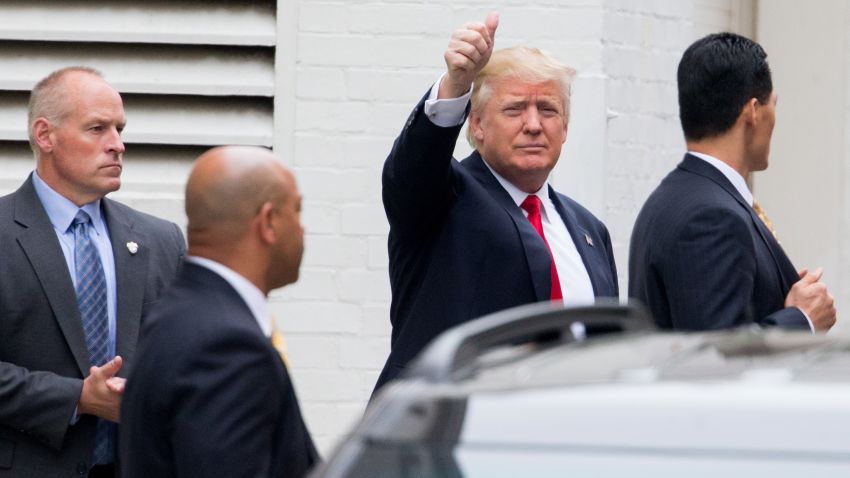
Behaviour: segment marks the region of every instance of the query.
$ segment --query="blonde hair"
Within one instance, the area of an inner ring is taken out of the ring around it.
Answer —
[[[565,121],[569,121],[571,87],[576,71],[540,49],[522,46],[518,46],[495,51],[492,55],[487,64],[476,76],[471,97],[471,111],[479,116],[490,98],[492,91],[491,85],[495,81],[508,78],[534,83],[541,83],[552,81],[558,82],[561,88],[563,104],[565,111]],[[467,128],[467,139],[472,148],[476,147],[473,133],[471,128]]]
[[[28,104],[28,135],[30,146],[36,156],[40,154],[34,139],[33,126],[35,120],[41,117],[45,118],[54,125],[59,125],[64,118],[71,112],[67,100],[67,84],[64,80],[68,74],[76,72],[90,74],[102,78],[102,74],[93,68],[82,66],[73,66],[56,70],[38,82],[31,91]]]

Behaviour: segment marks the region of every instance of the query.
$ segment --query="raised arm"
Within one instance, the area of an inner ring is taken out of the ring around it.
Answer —
[[[471,22],[454,31],[444,55],[447,69],[440,82],[434,86],[434,91],[429,91],[413,110],[386,161],[383,173],[383,197],[386,213],[394,232],[401,235],[422,235],[446,213],[453,197],[451,170],[454,149],[468,106],[468,97],[474,78],[486,64],[493,50],[495,30],[498,25],[498,15],[492,12],[484,22]],[[450,120],[431,121],[438,115]]]

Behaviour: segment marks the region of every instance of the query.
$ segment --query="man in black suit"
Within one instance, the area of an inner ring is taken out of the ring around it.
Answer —
[[[121,96],[93,69],[77,67],[56,71],[34,86],[29,103],[29,137],[36,159],[36,169],[17,191],[0,199],[0,387],[0,477],[118,476],[115,469],[116,441],[115,423],[119,418],[124,376],[134,357],[140,321],[157,298],[161,289],[173,279],[186,246],[178,226],[142,213],[103,196],[119,188],[124,148],[121,138],[125,117]]]
[[[639,214],[632,234],[629,270],[629,294],[647,304],[659,326],[670,329],[689,330],[718,329],[753,323],[761,325],[825,331],[835,323],[836,315],[833,299],[821,281],[822,270],[797,272],[777,241],[771,226],[745,183],[750,172],[766,169],[775,117],[776,98],[765,53],[757,43],[734,33],[712,34],[697,41],[686,50],[678,68],[680,117],[688,149],[684,159],[662,182],[650,196]]]
[[[483,23],[471,23],[454,32],[445,56],[447,71],[413,111],[387,159],[383,173],[383,202],[390,226],[389,248],[391,288],[392,349],[375,389],[397,376],[427,343],[448,328],[483,315],[522,304],[553,300],[571,304],[587,304],[599,296],[618,296],[617,277],[609,234],[604,225],[581,205],[552,189],[547,180],[557,162],[567,134],[571,82],[575,72],[536,48],[514,48],[492,52],[499,17],[492,12]],[[476,151],[460,163],[451,156],[467,113],[469,117],[469,139]]]
[[[216,477],[294,477],[304,475],[317,459],[316,450],[301,417],[293,386],[281,356],[272,343],[276,334],[265,300],[270,291],[297,280],[303,249],[303,229],[300,222],[300,197],[293,175],[279,163],[271,152],[262,148],[224,147],[208,151],[197,160],[186,187],[189,253],[179,276],[143,325],[136,364],[128,380],[124,399],[120,446],[125,478]]]

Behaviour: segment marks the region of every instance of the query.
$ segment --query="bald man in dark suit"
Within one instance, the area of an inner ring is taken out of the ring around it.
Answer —
[[[273,344],[277,335],[265,302],[269,291],[297,281],[303,249],[303,229],[300,222],[300,195],[293,175],[279,163],[271,152],[262,148],[224,147],[205,152],[196,162],[186,188],[189,253],[177,279],[143,326],[136,365],[127,383],[120,442],[123,473],[125,478],[230,477],[301,477],[319,458],[302,418],[288,369]]]

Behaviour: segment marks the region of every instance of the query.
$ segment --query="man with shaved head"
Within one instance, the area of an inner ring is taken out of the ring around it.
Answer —
[[[282,357],[271,342],[274,326],[267,309],[266,298],[270,291],[296,281],[303,251],[303,229],[300,222],[300,196],[294,177],[267,149],[251,147],[219,147],[199,156],[187,183],[185,207],[188,218],[188,256],[178,278],[143,325],[136,366],[127,383],[123,406],[121,441],[122,472],[124,477],[294,477],[304,475],[317,459],[317,453],[302,418],[292,384]]]
[[[0,401],[0,476],[49,478],[73,476],[116,477],[117,433],[124,376],[133,362],[140,322],[157,298],[161,289],[174,278],[186,245],[177,225],[139,212],[104,196],[120,188],[124,149],[121,134],[126,122],[121,95],[96,71],[82,66],[56,70],[33,87],[28,108],[28,136],[36,161],[35,170],[18,190],[0,199]]]

